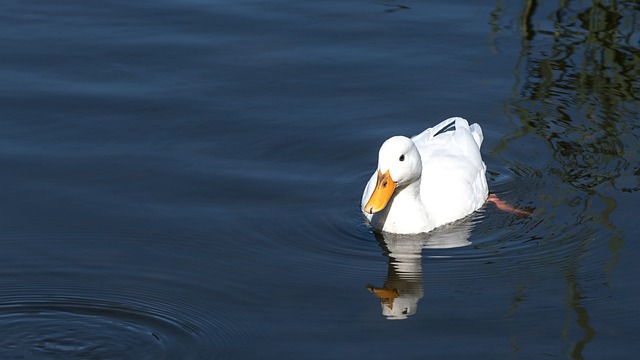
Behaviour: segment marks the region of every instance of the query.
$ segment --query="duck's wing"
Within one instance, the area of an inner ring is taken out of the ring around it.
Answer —
[[[451,117],[413,137],[411,138],[419,149],[433,139],[440,136],[447,137],[459,131],[458,136],[467,131],[472,135],[473,139],[476,144],[478,149],[480,148],[483,141],[483,135],[482,130],[479,125],[475,123],[471,125],[469,125],[466,119],[459,117]]]
[[[417,144],[422,144],[428,142],[432,138],[445,132],[448,130],[455,129],[455,122],[457,118],[453,117],[445,120],[433,127],[429,128],[425,130],[421,133],[412,137],[412,140]]]
[[[470,127],[464,118],[450,118],[413,138],[422,158],[423,168],[421,187],[421,195],[424,206],[432,216],[437,226],[465,216],[482,206],[488,194],[485,175],[486,167],[481,157],[480,148],[483,138],[482,131],[479,125],[474,124]]]
[[[482,130],[479,124],[475,123],[471,125],[470,124],[469,129],[479,149],[480,148],[484,139]]]

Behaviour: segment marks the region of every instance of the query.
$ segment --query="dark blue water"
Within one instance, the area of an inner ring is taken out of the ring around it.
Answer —
[[[637,1],[375,1],[76,1],[8,1],[0,5],[0,359],[209,359],[302,358],[306,359],[507,358],[629,359],[639,352],[640,287],[638,282],[640,174],[640,7]],[[358,207],[363,187],[376,165],[377,149],[388,136],[416,134],[450,116],[463,116],[482,125],[485,136],[483,147],[490,189],[510,204],[534,210],[530,217],[518,217],[488,205],[468,218],[423,237],[375,236],[363,220]],[[372,289],[387,289],[394,299],[374,296]]]

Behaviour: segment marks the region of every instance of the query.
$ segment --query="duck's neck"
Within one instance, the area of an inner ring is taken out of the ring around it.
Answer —
[[[383,231],[398,233],[417,233],[428,232],[434,228],[431,220],[427,213],[423,204],[420,192],[420,188],[421,178],[407,186],[397,189],[392,198],[388,207],[388,211],[383,229]]]

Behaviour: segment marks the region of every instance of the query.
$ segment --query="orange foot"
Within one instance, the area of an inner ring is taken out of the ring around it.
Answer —
[[[515,214],[519,216],[529,216],[532,214],[532,210],[528,209],[523,210],[521,209],[516,208],[501,200],[494,194],[490,194],[487,200],[487,201],[492,202],[501,210]]]

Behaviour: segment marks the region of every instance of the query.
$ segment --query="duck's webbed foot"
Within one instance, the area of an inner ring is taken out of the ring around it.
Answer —
[[[491,202],[495,204],[499,209],[519,216],[528,217],[533,213],[533,209],[527,208],[523,209],[519,209],[503,201],[497,197],[498,196],[490,192],[487,202]]]

